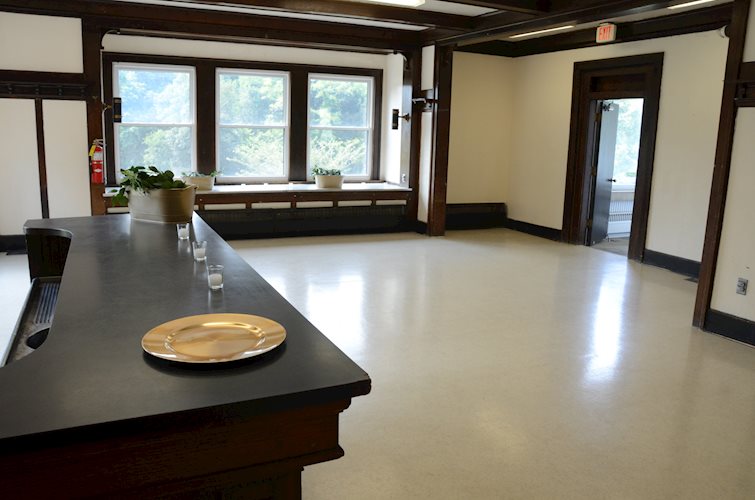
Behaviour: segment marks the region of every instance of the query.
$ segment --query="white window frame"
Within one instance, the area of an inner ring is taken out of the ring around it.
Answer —
[[[215,81],[215,105],[216,109],[215,122],[215,142],[216,146],[215,159],[216,169],[220,169],[220,134],[221,128],[262,128],[266,129],[275,128],[284,129],[284,175],[279,177],[231,176],[220,175],[216,179],[222,183],[289,183],[290,171],[290,123],[291,109],[290,92],[291,80],[290,73],[286,71],[264,70],[232,68],[225,68],[217,67]],[[221,125],[220,120],[220,75],[263,76],[284,76],[284,125],[253,125],[239,124]]]
[[[311,175],[310,130],[334,130],[367,131],[366,166],[366,175],[345,175],[344,180],[349,181],[361,181],[370,180],[373,166],[374,120],[375,78],[371,76],[349,75],[321,73],[309,73],[307,81],[307,120],[306,143],[307,162],[306,171],[308,180],[312,180],[315,178]],[[314,126],[310,125],[310,106],[309,102],[310,88],[312,79],[316,79],[350,81],[355,81],[368,83],[367,118],[367,126],[363,127],[343,126]]]
[[[195,67],[190,66],[163,64],[135,63],[128,63],[114,62],[112,66],[113,96],[120,97],[118,70],[143,70],[173,72],[184,72],[189,74],[190,80],[190,114],[192,118],[192,124],[178,123],[174,124],[166,123],[114,123],[113,137],[116,180],[122,179],[120,172],[121,166],[119,162],[119,130],[121,125],[134,126],[169,127],[190,127],[192,148],[191,153],[191,164],[186,170],[196,171],[197,167],[196,102],[196,74]],[[174,172],[177,178],[182,172]],[[166,167],[157,166],[162,170]]]

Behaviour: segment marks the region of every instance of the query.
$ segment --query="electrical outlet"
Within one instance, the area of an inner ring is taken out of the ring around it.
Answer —
[[[402,173],[401,176],[401,183],[406,183],[407,181],[407,175],[406,173]]]
[[[744,278],[738,278],[736,288],[736,293],[742,295],[747,295],[748,280]]]

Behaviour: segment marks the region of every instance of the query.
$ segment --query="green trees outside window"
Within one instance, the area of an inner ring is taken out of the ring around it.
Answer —
[[[117,143],[116,168],[128,168],[133,165],[158,165],[165,170],[181,171],[194,169],[194,75],[193,68],[170,67],[169,69],[138,65],[115,65],[115,95],[122,97],[122,123],[115,126],[115,138]]]

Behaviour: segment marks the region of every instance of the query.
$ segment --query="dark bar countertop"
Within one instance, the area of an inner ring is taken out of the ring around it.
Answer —
[[[126,215],[28,221],[27,231],[51,231],[72,236],[53,321],[47,340],[33,353],[0,369],[0,452],[22,448],[38,440],[68,442],[94,434],[111,433],[172,418],[191,418],[192,413],[212,411],[223,418],[269,413],[368,394],[372,385],[367,374],[323,335],[261,277],[195,214],[191,237],[208,242],[208,261],[225,265],[224,291],[209,292],[204,263],[194,263],[189,241],[178,241],[175,226],[131,221]],[[183,316],[224,312],[260,315],[279,322],[287,330],[286,342],[271,352],[248,360],[209,366],[184,365],[158,360],[143,352],[140,343],[145,332],[160,324]]]

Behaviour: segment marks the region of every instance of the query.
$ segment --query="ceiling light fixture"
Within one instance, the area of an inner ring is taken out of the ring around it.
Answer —
[[[417,7],[424,4],[426,0],[367,0],[372,3],[377,3],[395,5],[407,7]]]
[[[564,26],[525,33],[514,35],[509,37],[510,39],[514,39],[541,34],[571,29],[575,27],[574,25],[567,25],[569,26]]]
[[[685,2],[687,3],[678,4],[667,7],[667,8],[672,10],[682,8],[689,7],[702,4],[707,3],[713,2],[715,0],[694,0],[696,1]]]

